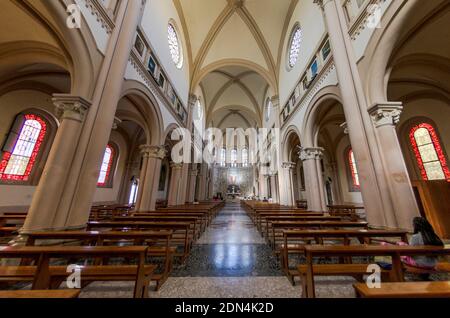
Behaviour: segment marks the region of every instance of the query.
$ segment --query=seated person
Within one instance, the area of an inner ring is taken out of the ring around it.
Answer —
[[[434,246],[444,246],[442,241],[436,234],[433,229],[431,225],[425,218],[421,217],[417,217],[413,219],[414,233],[410,240],[410,245],[415,246],[431,245]],[[412,257],[407,257],[402,260],[407,265],[427,269],[433,269],[437,265],[438,261],[437,257],[429,256],[416,256]]]

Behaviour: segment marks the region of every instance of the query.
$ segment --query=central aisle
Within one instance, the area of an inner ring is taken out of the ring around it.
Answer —
[[[158,293],[152,293],[151,297],[291,297],[300,297],[301,293],[299,286],[293,287],[283,275],[271,250],[266,244],[239,203],[228,203],[214,220],[208,229],[193,247],[192,251],[184,266],[174,271],[171,276]]]
[[[239,203],[228,203],[222,210],[199,240],[194,245],[188,258],[183,266],[175,268],[171,275],[158,292],[150,291],[150,297],[155,298],[281,298],[300,298],[302,293],[300,283],[295,286],[291,285],[280,269],[275,257]],[[318,297],[353,297],[352,279],[332,277],[318,277],[316,284],[316,293]],[[134,283],[106,282],[99,282],[91,285],[83,290],[81,297],[129,297],[133,289]]]

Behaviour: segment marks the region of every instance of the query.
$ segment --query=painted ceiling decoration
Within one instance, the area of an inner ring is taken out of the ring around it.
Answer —
[[[216,124],[229,125],[229,117],[237,117],[236,113],[231,114],[230,110],[238,110],[250,126],[261,126],[263,121],[265,100],[265,95],[269,92],[274,96],[279,94],[277,85],[281,60],[286,49],[284,43],[289,23],[298,0],[173,0],[175,6],[180,17],[187,49],[186,57],[191,69],[191,89],[192,93],[200,87],[205,100],[205,117],[208,124],[213,120]]]

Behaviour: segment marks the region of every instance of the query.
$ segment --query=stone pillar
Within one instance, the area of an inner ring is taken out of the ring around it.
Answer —
[[[198,174],[198,170],[196,169],[191,169],[189,172],[189,184],[188,191],[187,200],[189,203],[193,203],[195,200],[195,196],[196,182]]]
[[[81,97],[77,96],[55,94],[53,98],[54,103],[60,116],[60,125],[58,129],[49,155],[38,186],[34,195],[26,220],[20,233],[26,234],[34,231],[45,230],[56,230],[72,228],[60,218],[58,221],[56,217],[59,212],[59,199],[62,195],[69,173],[67,166],[73,159],[76,150],[71,141],[75,141],[79,139],[85,116],[91,104]],[[84,227],[84,224],[79,224],[76,228]]]
[[[161,169],[161,164],[167,153],[167,152],[164,146],[141,145],[140,147],[143,159],[140,177],[140,185],[138,191],[136,206],[136,211],[151,211],[155,210],[158,191],[158,186]]]
[[[179,194],[184,188],[181,183],[180,180],[182,176],[182,174],[183,164],[175,163],[171,163],[171,175],[169,188],[168,201],[168,206],[174,206],[178,205],[178,202]]]
[[[117,106],[121,97],[124,77],[133,44],[133,40],[140,20],[145,1],[133,1],[129,0],[120,2],[115,28],[109,41],[106,55],[96,85],[92,105],[86,120],[75,157],[72,170],[62,198],[61,211],[57,214],[69,225],[85,225],[88,219],[91,206],[96,192],[97,182],[102,160],[106,146],[109,140],[115,117]]]
[[[277,173],[273,173],[270,175],[271,181],[271,191],[273,203],[278,203],[280,202],[279,197],[279,190],[278,175]]]
[[[324,191],[324,185],[320,166],[320,161],[323,155],[323,148],[301,148],[299,156],[303,163],[304,172],[305,176],[307,198],[308,206],[308,210],[313,211],[327,211],[325,200]]]
[[[339,169],[337,162],[335,161],[330,162],[330,164],[333,173],[333,187],[335,194],[335,200],[337,204],[343,204],[341,183],[340,181],[338,167]]]
[[[285,162],[282,164],[283,182],[283,186],[281,189],[281,196],[285,198],[280,202],[284,205],[291,206],[295,206],[294,181],[293,183],[294,176],[293,178],[293,176],[295,167],[296,167],[295,163],[289,162]]]
[[[214,196],[214,187],[213,183],[214,177],[213,172],[213,168],[211,168],[208,174],[209,175],[208,182],[208,199],[211,200]]]
[[[199,183],[198,198],[199,201],[203,201],[206,200],[207,194],[207,184],[208,170],[208,166],[206,163],[202,163],[201,165],[199,177],[200,177]]]
[[[322,8],[329,35],[330,44],[338,77],[345,115],[348,127],[350,140],[357,164],[360,177],[361,191],[368,220],[372,225],[397,227],[391,198],[389,193],[385,175],[377,147],[374,129],[371,119],[367,111],[368,107],[351,40],[344,11],[340,0],[313,0]]]
[[[382,154],[383,163],[387,176],[388,183],[391,196],[396,198],[393,202],[395,209],[395,218],[399,227],[406,228],[411,228],[412,224],[412,219],[420,215],[412,187],[395,127],[399,121],[403,106],[401,102],[386,102],[381,104],[377,104],[370,108],[369,111],[375,125],[378,144]]]

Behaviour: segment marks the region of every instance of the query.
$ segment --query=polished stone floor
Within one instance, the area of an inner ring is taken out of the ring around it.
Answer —
[[[212,297],[216,298],[249,297],[268,298],[272,297],[285,298],[299,298],[302,293],[300,283],[293,287],[279,269],[279,264],[269,248],[245,212],[238,203],[229,203],[222,210],[208,229],[196,243],[184,265],[177,267],[162,288],[157,292],[151,292],[151,297],[162,298],[195,298]],[[354,281],[350,278],[331,277],[317,279],[316,289],[318,297],[353,297],[354,293],[351,285]],[[130,297],[133,289],[133,284],[125,283],[94,283],[83,290],[81,297]]]

